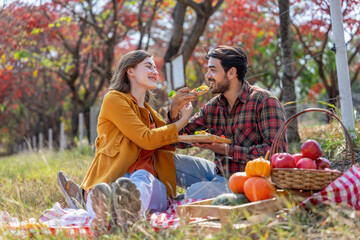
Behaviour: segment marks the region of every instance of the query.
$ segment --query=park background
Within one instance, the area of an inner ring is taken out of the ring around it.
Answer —
[[[165,64],[178,55],[182,55],[186,74],[186,85],[191,88],[205,83],[206,62],[203,44],[211,48],[223,44],[243,47],[248,53],[250,70],[246,76],[246,81],[272,91],[284,105],[287,118],[306,107],[339,108],[339,92],[335,61],[335,51],[330,14],[329,1],[293,1],[203,0],[183,0],[93,1],[89,0],[9,1],[4,0],[0,10],[0,154],[6,155],[30,149],[37,150],[42,148],[69,149],[85,145],[93,145],[96,134],[97,112],[110,81],[115,65],[124,53],[137,49],[144,49],[153,54],[160,73],[159,88],[155,92],[157,100],[154,106],[165,118],[169,104]],[[355,118],[359,118],[360,92],[360,7],[360,0],[341,1]],[[299,141],[297,121],[288,130],[289,141]],[[206,94],[194,103],[196,111],[214,95]],[[315,116],[317,122],[330,121],[324,117]],[[279,41],[281,34],[285,32],[283,42]]]
[[[315,0],[268,1],[232,0],[102,0],[56,0],[32,1],[2,0],[0,7],[0,211],[5,211],[22,221],[39,217],[44,210],[52,208],[57,201],[65,208],[66,202],[58,186],[56,173],[63,169],[75,182],[80,183],[94,156],[92,129],[96,128],[96,116],[116,63],[124,53],[137,49],[145,49],[153,54],[160,73],[159,87],[155,92],[157,101],[153,106],[165,117],[169,104],[165,64],[178,55],[182,54],[186,75],[186,85],[191,88],[199,86],[205,82],[206,60],[202,45],[207,44],[211,48],[223,44],[243,47],[248,52],[250,69],[245,79],[252,84],[268,89],[278,97],[284,106],[287,118],[297,112],[310,107],[329,109],[341,117],[338,82],[336,68],[334,39],[331,22],[329,1]],[[240,236],[244,238],[271,239],[357,239],[360,234],[359,212],[346,206],[321,206],[310,211],[299,211],[290,216],[287,212],[282,212],[268,222],[255,225],[247,234],[237,229],[226,229],[215,234],[189,228],[157,232],[144,221],[137,224],[127,233],[118,232],[112,238],[147,239],[191,238],[198,239],[236,239]],[[297,118],[297,122],[288,133],[291,153],[299,151],[300,143],[309,138],[317,140],[334,168],[349,167],[344,136],[341,127],[325,115],[317,113],[308,113]],[[341,4],[355,121],[355,164],[359,166],[360,57],[360,0],[342,0]],[[212,153],[195,147],[177,152],[212,159]],[[214,95],[210,94],[201,95],[194,105],[196,111]],[[20,235],[0,229],[0,238],[18,239]],[[53,238],[62,239],[69,236],[61,235]],[[40,234],[36,238],[51,238]]]

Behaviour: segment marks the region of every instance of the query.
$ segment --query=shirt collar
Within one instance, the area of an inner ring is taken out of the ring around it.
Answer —
[[[246,102],[248,97],[250,86],[250,84],[246,81],[244,79],[243,83],[242,88],[239,94],[239,97],[238,97],[240,100],[241,101],[244,103]]]

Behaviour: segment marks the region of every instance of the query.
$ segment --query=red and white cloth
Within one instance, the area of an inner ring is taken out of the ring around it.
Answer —
[[[50,230],[49,233],[55,236],[60,232],[65,232],[66,235],[71,236],[91,236],[92,234],[90,224],[90,218],[88,213],[82,209],[78,209],[62,208],[57,201],[52,208],[44,211],[39,219],[39,223],[41,223],[43,228],[45,226]],[[150,214],[147,218],[147,220],[152,227],[156,230],[165,229],[176,229],[179,225],[181,219],[177,216],[176,209],[177,206],[195,202],[200,200],[194,199],[188,199],[179,201],[169,200],[169,208],[164,212],[155,212]],[[30,230],[31,228],[38,228],[36,224],[31,227],[31,223],[36,223],[37,219],[30,219],[21,223],[17,218],[12,218],[6,211],[0,211],[0,229],[4,228],[9,230],[13,235],[20,236],[26,235],[25,229]],[[200,220],[203,218],[191,218],[190,221],[195,221]]]
[[[55,203],[53,208],[45,210],[41,216],[40,221],[46,225],[51,228],[57,228],[63,226],[68,226],[88,228],[90,227],[89,222],[90,219],[88,213],[84,210],[78,209],[80,210],[70,209],[68,208],[62,209],[59,203]],[[151,226],[157,229],[166,229],[170,228],[174,229],[178,227],[180,220],[176,212],[176,208],[178,205],[182,205],[195,202],[200,200],[193,199],[180,200],[182,201],[169,200],[169,205],[168,209],[164,212],[156,212],[152,213],[148,216],[147,220]],[[190,221],[196,221],[202,218],[191,218]]]
[[[177,215],[176,211],[176,207],[179,205],[183,205],[199,201],[199,199],[188,199],[184,200],[178,201],[172,200],[170,200],[168,209],[164,212],[157,212],[153,213],[149,216],[147,220],[148,220],[149,224],[157,230],[162,229],[176,229],[179,225],[180,219]],[[190,218],[190,222],[195,221],[202,219],[203,218]]]
[[[360,210],[360,169],[354,165],[350,169],[345,172],[342,176],[338,178],[326,187],[326,188],[310,197],[300,204],[299,207],[309,207],[313,205],[321,203],[340,204],[347,204],[352,207],[356,210]]]

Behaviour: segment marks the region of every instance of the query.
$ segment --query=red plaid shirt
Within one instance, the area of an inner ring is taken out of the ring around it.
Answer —
[[[283,107],[277,98],[268,91],[258,87],[250,85],[248,82],[244,81],[243,87],[229,114],[228,109],[228,103],[226,98],[221,94],[213,98],[201,108],[200,112],[196,113],[190,120],[188,124],[179,134],[186,133],[190,135],[196,131],[208,129],[209,133],[219,136],[223,135],[232,140],[233,145],[230,145],[229,158],[227,158],[223,155],[215,153],[215,162],[219,174],[223,174],[222,166],[231,173],[244,171],[247,162],[254,159],[265,155],[270,148],[274,138],[284,121],[285,117]],[[279,151],[287,151],[287,147],[286,138],[284,137],[279,145]],[[177,148],[184,148],[191,147],[191,145],[182,143],[178,143]],[[179,119],[171,119],[168,113],[168,123],[178,120]]]

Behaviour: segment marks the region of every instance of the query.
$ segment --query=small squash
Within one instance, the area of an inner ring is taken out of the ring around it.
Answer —
[[[212,205],[216,205],[231,206],[239,205],[247,203],[249,203],[249,201],[245,195],[246,194],[244,194],[225,193],[219,195],[213,200]]]
[[[242,193],[244,193],[244,187],[245,181],[249,178],[246,174],[245,172],[237,172],[233,174],[232,174],[229,179],[229,187],[232,192],[237,194]]]
[[[262,157],[261,157],[248,162],[247,163],[245,169],[246,175],[249,177],[260,176],[269,177],[271,172],[270,163],[270,162],[266,160]]]
[[[244,191],[247,198],[252,202],[269,199],[275,197],[275,188],[272,183],[269,182],[269,181],[262,177],[251,177],[245,182],[244,187]]]

